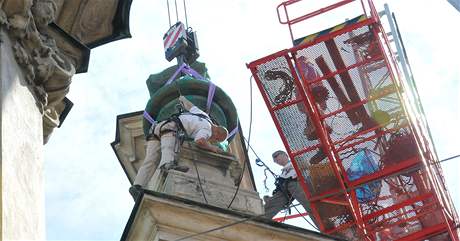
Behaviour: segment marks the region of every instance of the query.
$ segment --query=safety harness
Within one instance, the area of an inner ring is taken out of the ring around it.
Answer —
[[[181,145],[185,139],[189,136],[185,129],[183,124],[179,117],[182,115],[191,115],[199,117],[209,122],[211,125],[214,124],[212,120],[207,115],[198,113],[193,113],[188,111],[184,111],[183,108],[179,108],[179,112],[172,115],[168,118],[162,122],[161,126],[159,128],[159,136],[154,133],[157,123],[153,123],[149,130],[149,139],[152,138],[157,139],[155,140],[160,140],[161,136],[168,133],[174,132],[176,136],[180,141]],[[163,129],[163,126],[169,123],[174,122],[176,126],[176,129]]]

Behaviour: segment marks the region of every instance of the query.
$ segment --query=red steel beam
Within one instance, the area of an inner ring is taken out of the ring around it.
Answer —
[[[437,204],[434,201],[429,203],[428,204],[423,206],[419,206],[416,208],[415,208],[408,210],[402,211],[398,211],[401,212],[397,215],[392,216],[381,220],[379,222],[373,223],[369,223],[369,226],[374,227],[375,232],[378,232],[381,228],[374,226],[384,226],[385,224],[386,223],[392,219],[398,218],[405,215],[410,215],[408,214],[415,213],[410,217],[420,216],[420,213],[432,212],[432,210],[425,210]],[[392,224],[388,226],[394,226],[393,222]],[[405,219],[403,220],[407,220],[409,219]],[[392,211],[393,212],[397,210]],[[423,212],[418,212],[421,211]]]
[[[329,70],[327,73],[328,74],[324,73],[318,77],[314,79],[306,81],[308,85],[312,85],[314,84],[333,77],[338,74],[342,73],[351,69],[361,67],[365,65],[383,60],[383,58],[380,54],[379,56],[374,56],[368,59],[362,60],[364,61],[359,61],[356,63],[348,66],[347,68],[334,71],[333,72]],[[323,58],[323,62],[324,60],[325,59],[321,56],[317,58]],[[297,60],[295,57],[294,59],[297,64]],[[298,63],[297,66],[299,66]]]
[[[388,129],[388,130],[378,132],[374,135],[361,139],[360,140],[344,146],[337,148],[337,151],[341,151],[346,149],[357,145],[365,142],[379,137],[389,133],[392,131],[396,131],[406,127],[409,125],[407,124],[402,124],[397,127]],[[360,133],[355,133],[357,134],[353,134],[357,137],[360,135],[363,135]],[[374,128],[372,128],[368,130],[372,130]],[[362,132],[366,133],[368,132],[364,131]]]
[[[277,222],[283,222],[287,220],[296,218],[306,216],[308,216],[308,213],[306,212],[302,212],[304,213],[292,214],[294,215],[289,215],[282,217],[280,217],[272,219],[273,220]]]
[[[433,197],[433,195],[432,193],[428,193],[426,194],[420,195],[416,197],[408,199],[404,201],[386,208],[382,209],[370,214],[364,216],[364,220],[367,221],[373,219],[377,217],[396,210],[403,207],[410,205],[413,203],[425,200]]]
[[[422,229],[421,231],[409,235],[397,240],[398,241],[407,241],[422,240],[427,237],[434,235],[432,234],[440,233],[444,231],[447,231],[447,225],[444,223],[442,223],[437,225]]]

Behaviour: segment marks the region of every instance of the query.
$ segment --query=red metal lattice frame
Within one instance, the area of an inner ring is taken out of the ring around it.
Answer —
[[[396,89],[391,93],[396,93],[400,100],[404,100],[402,79],[397,68],[396,59],[389,47],[389,41],[383,28],[380,23],[378,14],[371,0],[365,1],[361,0],[362,10],[368,18],[364,21],[346,27],[340,30],[318,37],[314,41],[281,51],[253,62],[248,65],[254,77],[290,157],[298,175],[300,183],[312,207],[311,214],[318,221],[321,217],[315,207],[316,202],[328,202],[329,198],[335,195],[344,195],[352,212],[354,221],[347,223],[335,228],[327,230],[323,223],[319,223],[320,230],[327,233],[334,233],[348,228],[355,224],[359,228],[361,237],[370,240],[376,240],[375,230],[367,224],[366,221],[393,210],[404,209],[405,205],[431,197],[435,199],[434,204],[426,204],[425,208],[432,205],[440,210],[443,216],[444,222],[424,229],[404,237],[398,240],[418,240],[448,231],[452,240],[459,240],[457,232],[454,228],[456,213],[453,218],[449,213],[456,212],[451,207],[451,202],[445,187],[439,164],[436,164],[437,159],[430,149],[431,144],[424,133],[420,122],[413,118],[404,101],[402,107],[404,112],[409,119],[407,126],[413,134],[420,152],[420,158],[413,158],[379,172],[373,173],[355,181],[350,181],[347,176],[340,175],[346,172],[340,161],[339,151],[355,145],[359,142],[337,148],[336,145],[357,137],[364,133],[356,133],[350,136],[346,140],[332,141],[322,121],[330,116],[364,104],[372,100],[371,98],[362,100],[325,115],[320,114],[310,87],[313,83],[318,83],[328,78],[380,58],[384,61]],[[292,101],[288,101],[271,107],[269,96],[265,93],[262,81],[257,74],[257,66],[280,57],[285,59],[293,76],[293,82],[297,89],[303,89],[300,79],[305,77],[296,75],[296,70],[301,68],[295,57],[297,51],[363,26],[373,26],[371,30],[378,40],[378,46],[382,55],[335,71],[310,81],[307,87],[299,93],[300,97]],[[428,180],[426,180],[434,190],[434,195],[420,196],[376,212],[370,215],[363,215],[358,204],[356,194],[352,190],[362,184],[381,179],[421,165],[422,169],[427,172]],[[292,150],[284,133],[280,123],[275,115],[275,111],[301,103],[306,106],[318,135],[319,144],[299,150]],[[309,190],[295,157],[321,147],[329,159],[335,176],[340,182],[340,188],[332,190],[313,196]],[[291,0],[282,3],[277,7],[279,22],[289,26],[291,39],[295,40],[291,29],[293,25],[355,1],[356,0],[345,0],[318,10],[290,20],[286,7],[302,0]],[[383,135],[394,130],[390,129],[360,141],[361,143],[371,139],[378,135]],[[430,211],[424,211],[404,221],[408,222]],[[281,20],[280,7],[284,9],[286,20]],[[301,217],[307,214],[298,214],[289,218]],[[381,96],[372,96],[377,99],[389,93],[382,93]],[[399,220],[393,226],[405,220]]]

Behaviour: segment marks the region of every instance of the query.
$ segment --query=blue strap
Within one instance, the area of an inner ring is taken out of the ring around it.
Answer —
[[[150,116],[148,112],[144,110],[143,115],[144,118],[152,124],[154,124],[156,121]]]
[[[216,85],[210,81],[209,82],[208,94],[207,98],[206,113],[210,113],[211,106],[214,96],[216,88]]]
[[[228,135],[226,139],[227,140],[236,134],[239,129],[239,125],[237,122],[237,125]]]

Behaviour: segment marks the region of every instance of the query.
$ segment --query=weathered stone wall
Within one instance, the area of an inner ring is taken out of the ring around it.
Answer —
[[[0,33],[0,77],[1,85],[0,89],[1,113],[0,121],[1,129],[1,139],[0,143],[2,176],[1,182],[2,194],[2,240],[45,240],[43,173],[43,155],[42,148],[43,144],[42,121],[42,116],[30,91],[26,86],[25,80],[20,68],[16,62],[12,50],[11,42],[5,32],[1,28]]]

